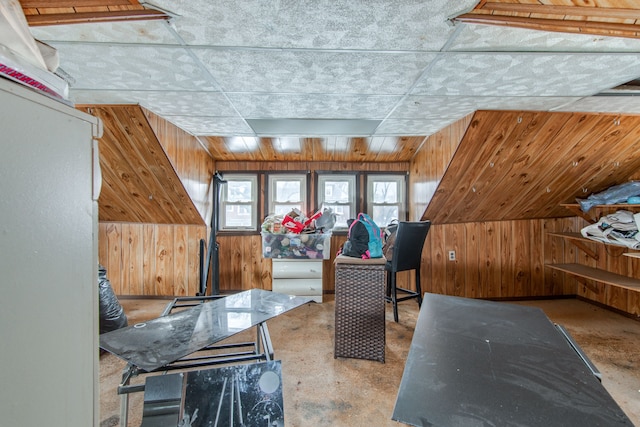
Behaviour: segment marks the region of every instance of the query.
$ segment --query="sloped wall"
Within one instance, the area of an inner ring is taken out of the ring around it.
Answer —
[[[103,189],[99,201],[100,216],[99,231],[99,261],[106,269],[115,292],[120,295],[195,295],[199,288],[199,240],[208,238],[208,226],[211,216],[211,181],[215,163],[196,138],[139,106],[94,106],[87,109],[104,120],[105,136],[100,142]]]
[[[636,116],[621,116],[590,114],[519,112],[477,112],[470,121],[461,121],[429,138],[411,164],[412,189],[423,187],[430,190],[422,193],[413,190],[411,212],[419,212],[424,204],[429,204],[421,218],[433,221],[423,253],[423,291],[478,298],[509,298],[576,295],[632,315],[640,315],[640,292],[598,283],[582,284],[572,277],[544,266],[549,263],[579,263],[633,277],[640,277],[640,260],[624,256],[604,245],[588,243],[598,255],[597,262],[565,239],[549,236],[547,232],[579,232],[587,223],[559,204],[584,196],[583,188],[595,192],[638,177],[640,117]],[[448,251],[456,251],[456,261],[448,261]]]

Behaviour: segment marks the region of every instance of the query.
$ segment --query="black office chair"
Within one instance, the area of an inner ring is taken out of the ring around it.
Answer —
[[[387,275],[386,302],[393,302],[394,318],[395,322],[398,322],[398,314],[397,303],[409,299],[416,298],[420,308],[422,301],[422,294],[420,278],[421,255],[426,237],[431,224],[430,221],[412,222],[401,221],[398,225],[396,238],[393,250],[392,259],[387,261],[385,268]],[[396,273],[402,271],[407,271],[409,270],[415,270],[416,291],[401,288],[396,286]],[[396,296],[399,291],[407,295],[400,297]]]

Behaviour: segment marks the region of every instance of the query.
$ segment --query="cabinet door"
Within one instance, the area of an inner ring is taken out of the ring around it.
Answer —
[[[96,119],[41,95],[0,79],[0,195],[0,217],[2,221],[0,268],[2,272],[2,292],[5,303],[0,311],[0,334],[2,341],[0,372],[0,411],[3,426],[52,426],[85,427],[95,425],[99,415],[97,393],[98,352],[97,265],[97,206],[92,193],[92,145]]]

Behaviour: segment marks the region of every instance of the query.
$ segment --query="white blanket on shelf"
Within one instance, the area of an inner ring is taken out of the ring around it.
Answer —
[[[609,244],[628,247],[634,249],[640,249],[640,213],[632,214],[634,213],[624,210],[618,210],[615,213],[603,216],[597,223],[589,225],[581,229],[581,234],[585,237],[593,240]]]

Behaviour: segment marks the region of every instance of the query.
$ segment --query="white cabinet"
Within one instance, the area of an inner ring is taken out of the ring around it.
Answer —
[[[322,303],[322,293],[323,261],[303,259],[299,260],[285,259],[273,259],[272,270],[272,291],[285,294],[298,296],[311,297],[314,301]]]
[[[86,427],[99,424],[98,369],[97,195],[99,191],[98,158],[93,138],[99,136],[99,123],[97,119],[26,88],[0,78],[0,217],[2,221],[0,236],[0,265],[3,299],[6,303],[0,311],[0,336],[2,340],[0,355],[0,412],[3,426],[49,426]]]

